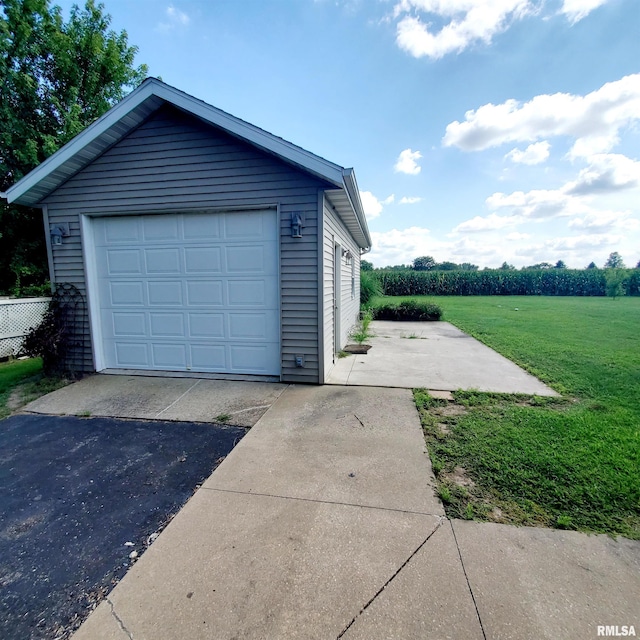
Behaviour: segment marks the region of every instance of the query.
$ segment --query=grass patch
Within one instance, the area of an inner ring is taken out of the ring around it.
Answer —
[[[430,398],[422,389],[414,392],[438,482],[448,516],[622,535],[640,540],[640,370],[640,299],[521,297],[439,297],[447,320],[513,360],[561,392],[563,397],[554,399],[468,391],[455,393],[453,404]]]
[[[18,393],[17,404],[21,406],[43,395],[66,385],[68,381],[58,378],[44,377],[42,373],[42,358],[31,358],[24,360],[12,360],[0,364],[0,420],[11,414],[9,402],[14,392]]]

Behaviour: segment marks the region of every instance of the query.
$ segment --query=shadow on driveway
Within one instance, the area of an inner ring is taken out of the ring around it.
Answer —
[[[132,552],[142,553],[150,542],[149,536],[161,529],[245,434],[245,429],[229,426],[191,423],[127,421],[112,419],[17,415],[0,422],[0,637],[4,639],[66,638],[75,630],[97,602],[109,592],[136,559],[129,558]]]

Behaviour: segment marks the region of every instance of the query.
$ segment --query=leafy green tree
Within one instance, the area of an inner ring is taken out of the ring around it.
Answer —
[[[374,268],[372,263],[366,260],[361,260],[360,265],[360,269],[363,271],[373,271],[373,267]]]
[[[460,270],[465,271],[478,271],[479,267],[478,266],[471,263],[465,262],[466,263],[461,263],[459,266]]]
[[[64,23],[60,7],[50,5],[49,0],[0,0],[0,190],[4,191],[120,100],[146,77],[146,65],[133,67],[137,47],[129,46],[126,31],[116,32],[109,30],[110,16],[104,13],[104,5],[88,0],[82,10],[74,5],[68,21]],[[25,284],[42,283],[47,275],[43,222],[40,210],[5,203],[0,202],[0,290],[18,292]]]
[[[566,269],[567,267],[564,261],[560,260],[558,260],[554,266],[553,268],[558,269]]]
[[[505,261],[502,264],[499,268],[501,270],[515,270],[515,266],[510,264]]]
[[[596,263],[592,261],[592,262],[589,263],[589,265],[587,265],[586,269],[597,269],[597,267]]]
[[[433,270],[436,265],[434,258],[430,256],[424,256],[415,258],[412,265],[414,270],[421,271]]]
[[[625,266],[622,258],[618,252],[611,252],[604,265],[604,268],[622,269],[626,267]]]
[[[445,261],[441,263],[437,263],[434,268],[437,270],[446,271],[452,271],[459,270],[459,268],[458,264],[449,261]]]

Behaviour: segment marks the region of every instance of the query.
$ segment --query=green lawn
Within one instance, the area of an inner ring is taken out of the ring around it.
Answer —
[[[484,297],[430,297],[444,309],[444,318],[524,367],[563,394],[557,401],[465,392],[455,393],[455,406],[435,401],[419,389],[415,393],[441,494],[450,516],[559,527],[622,535],[640,540],[640,298]]]
[[[24,404],[44,394],[65,385],[66,381],[61,379],[44,377],[42,373],[42,361],[39,357],[23,360],[16,360],[0,363],[0,419],[7,417],[11,412],[7,404],[12,392],[20,386],[20,404]]]

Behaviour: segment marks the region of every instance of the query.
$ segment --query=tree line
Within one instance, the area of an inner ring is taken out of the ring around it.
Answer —
[[[470,271],[475,272],[479,270],[478,266],[467,262],[458,264],[453,262],[447,261],[439,263],[431,256],[422,256],[414,259],[412,263],[375,268],[373,264],[366,260],[361,260],[361,271],[381,270],[386,271],[404,271],[409,270],[422,272],[427,271]],[[555,269],[569,269],[563,260],[558,260],[555,264],[543,262],[521,267],[522,271],[548,270]],[[606,269],[626,269],[626,265],[618,251],[610,253],[603,266]],[[505,261],[496,269],[485,267],[483,271],[499,270],[504,271],[516,271],[516,267]],[[589,270],[599,268],[593,260],[584,268]],[[637,262],[636,269],[640,269],[640,261]]]

